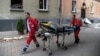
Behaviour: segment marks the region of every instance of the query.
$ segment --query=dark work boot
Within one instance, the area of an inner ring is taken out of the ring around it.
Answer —
[[[39,47],[41,46],[38,44],[36,44],[37,49]]]
[[[40,47],[39,43],[37,42],[35,43],[37,48]]]
[[[79,41],[79,37],[76,37],[75,39],[75,43],[78,44],[80,40]]]

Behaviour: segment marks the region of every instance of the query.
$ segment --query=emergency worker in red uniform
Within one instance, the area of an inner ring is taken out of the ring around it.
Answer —
[[[25,16],[27,21],[26,20],[27,25],[26,25],[28,32],[28,36],[26,40],[26,44],[22,50],[22,53],[26,52],[28,47],[29,47],[30,44],[32,40],[33,40],[33,41],[36,45],[36,47],[39,47],[40,46],[35,36],[36,31],[38,28],[39,24],[37,19],[35,18],[33,18],[31,17],[29,12],[25,12]]]
[[[73,17],[70,23],[70,26],[74,28],[74,31],[75,43],[79,43],[80,38],[79,40],[80,27],[82,26],[82,24],[81,20],[76,18],[76,15],[73,15]]]

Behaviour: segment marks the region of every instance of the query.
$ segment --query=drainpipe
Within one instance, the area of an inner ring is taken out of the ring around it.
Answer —
[[[59,24],[62,25],[62,0],[59,0]]]

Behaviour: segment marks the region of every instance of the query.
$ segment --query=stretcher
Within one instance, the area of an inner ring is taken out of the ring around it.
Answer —
[[[66,51],[67,47],[64,42],[65,40],[65,35],[68,34],[68,35],[74,32],[74,28],[72,27],[66,26],[58,27],[54,26],[56,25],[50,24],[47,22],[40,22],[40,28],[43,30],[39,30],[39,32],[38,36],[43,37],[43,47],[44,45],[43,50],[46,51],[47,50],[49,55],[52,55],[52,51],[50,47],[51,40],[54,34],[55,35],[57,36],[57,41],[56,42],[58,47],[61,47],[65,49]],[[59,36],[62,35],[63,37],[63,41],[62,39],[63,43],[61,45],[58,40],[59,40]],[[45,42],[48,42],[48,45],[45,44]]]

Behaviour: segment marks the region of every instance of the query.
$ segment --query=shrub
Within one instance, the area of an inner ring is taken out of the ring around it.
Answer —
[[[24,33],[25,26],[24,23],[23,19],[19,18],[21,19],[18,19],[17,24],[17,28],[16,28],[19,33]]]

